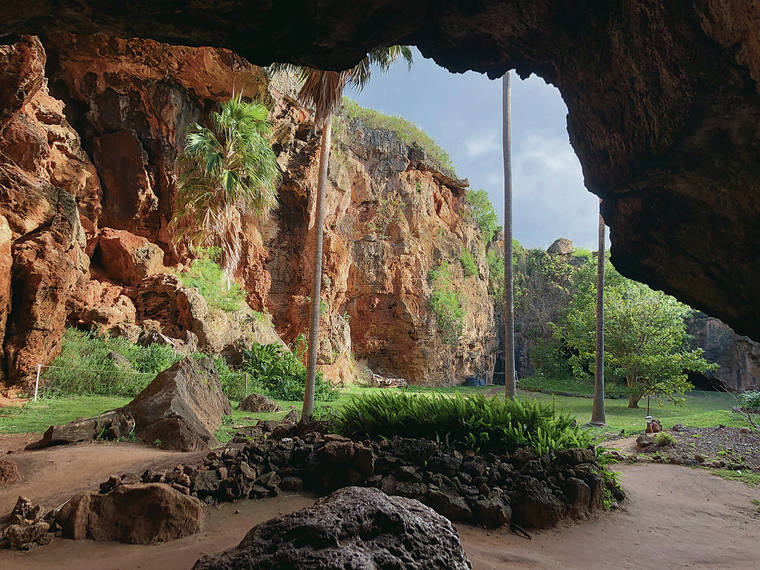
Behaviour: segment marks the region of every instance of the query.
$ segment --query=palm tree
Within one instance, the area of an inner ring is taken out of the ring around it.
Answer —
[[[514,332],[513,250],[512,207],[511,139],[511,103],[510,72],[506,71],[502,79],[503,93],[503,149],[504,171],[504,253],[505,259],[504,272],[505,281],[504,285],[505,295],[504,304],[505,338],[505,386],[506,398],[513,399],[516,395],[516,380],[514,350],[515,345]]]
[[[313,413],[320,312],[324,210],[324,203],[331,139],[332,118],[341,101],[344,87],[348,84],[360,91],[369,80],[372,64],[386,72],[397,59],[403,58],[411,68],[412,60],[411,50],[406,46],[392,46],[373,50],[354,67],[343,71],[327,71],[287,64],[276,64],[272,66],[273,71],[287,71],[295,73],[303,83],[298,98],[304,105],[315,107],[315,124],[322,127],[316,207],[317,212],[314,254],[314,267],[311,300],[311,318],[307,362],[307,374],[302,421],[309,422]]]
[[[267,138],[271,126],[268,120],[268,109],[261,104],[244,102],[240,94],[220,105],[220,112],[210,113],[210,129],[195,123],[188,128],[185,146],[179,157],[180,168],[175,213],[172,223],[175,242],[184,239],[193,247],[215,246],[221,248],[219,261],[229,287],[240,261],[242,248],[241,237],[242,216],[251,212],[264,219],[277,204],[277,187],[280,177],[275,155]]]
[[[605,224],[600,211],[598,223],[598,255],[597,264],[596,333],[596,349],[595,384],[591,425],[601,426],[606,424],[605,410],[604,367],[604,285],[605,251]]]

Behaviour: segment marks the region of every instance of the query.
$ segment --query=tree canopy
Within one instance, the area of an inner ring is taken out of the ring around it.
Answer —
[[[687,371],[703,373],[718,367],[704,360],[702,349],[691,349],[685,323],[693,310],[672,297],[645,285],[625,278],[608,265],[605,275],[604,325],[605,329],[605,375],[609,378],[625,384],[629,395],[629,407],[636,407],[642,396],[667,397],[676,402],[685,391],[694,388],[687,380]],[[573,375],[580,378],[588,378],[594,364],[595,326],[595,264],[589,260],[575,274],[575,292],[566,311],[554,328],[554,335],[570,352],[569,362]]]

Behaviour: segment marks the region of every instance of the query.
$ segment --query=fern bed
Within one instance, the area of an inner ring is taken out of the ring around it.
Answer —
[[[396,436],[431,439],[448,448],[471,449],[478,453],[511,453],[526,446],[541,455],[568,448],[585,447],[591,444],[593,435],[579,427],[572,416],[557,412],[554,406],[534,400],[506,400],[498,396],[489,398],[479,395],[464,397],[458,394],[452,396],[415,394],[400,392],[381,392],[354,398],[339,411],[334,418],[336,431],[351,438],[379,440]]]

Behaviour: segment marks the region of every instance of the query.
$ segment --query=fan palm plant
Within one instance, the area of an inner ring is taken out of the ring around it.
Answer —
[[[277,203],[277,187],[280,177],[275,155],[267,137],[271,127],[268,121],[268,109],[261,104],[245,102],[239,94],[220,106],[220,111],[211,113],[209,128],[194,123],[188,128],[185,146],[179,158],[180,170],[174,218],[172,224],[176,241],[184,239],[194,247],[216,246],[220,248],[219,262],[229,287],[240,261],[242,249],[241,228],[243,216],[251,212],[264,220]]]
[[[272,70],[294,73],[302,83],[298,98],[303,104],[314,107],[316,125],[322,127],[321,136],[319,173],[316,206],[316,225],[314,255],[314,275],[311,299],[311,317],[307,363],[307,377],[303,411],[303,421],[309,421],[313,413],[314,392],[319,328],[322,261],[323,227],[324,223],[324,200],[328,168],[333,114],[341,102],[343,90],[347,84],[361,90],[369,81],[373,65],[386,72],[397,59],[403,58],[411,68],[412,54],[408,46],[391,46],[370,51],[357,65],[345,71],[328,71],[286,64],[273,64]]]

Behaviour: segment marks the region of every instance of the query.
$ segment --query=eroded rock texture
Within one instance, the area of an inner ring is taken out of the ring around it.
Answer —
[[[204,556],[194,566],[194,570],[271,567],[326,568],[362,569],[366,568],[453,569],[468,569],[472,567],[463,550],[456,530],[448,520],[416,500],[386,495],[379,490],[354,487],[347,487],[307,508],[263,523],[252,528],[236,548],[217,555]]]
[[[218,45],[230,48],[259,64],[283,60],[339,69],[355,63],[371,46],[411,43],[452,71],[478,70],[496,77],[512,66],[523,76],[535,71],[560,89],[568,108],[568,128],[572,144],[580,158],[588,189],[604,198],[603,213],[611,229],[613,261],[620,272],[671,292],[690,304],[724,320],[740,332],[760,339],[760,304],[754,292],[760,273],[755,257],[760,247],[759,163],[760,130],[760,8],[754,2],[707,0],[664,2],[640,0],[580,4],[564,1],[458,3],[453,0],[359,0],[349,10],[299,1],[254,6],[239,0],[224,4],[200,1],[179,10],[174,2],[142,0],[116,6],[87,0],[68,7],[46,0],[14,1],[0,7],[0,21],[7,32],[46,33],[61,29],[156,38],[177,43]]]

